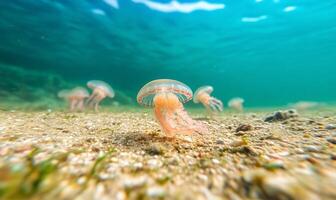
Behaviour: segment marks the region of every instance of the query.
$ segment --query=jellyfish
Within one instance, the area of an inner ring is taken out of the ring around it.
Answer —
[[[240,112],[244,111],[243,110],[243,107],[244,99],[238,97],[236,98],[232,98],[228,103],[228,105],[229,107],[234,109]]]
[[[157,120],[168,137],[174,137],[175,133],[190,134],[195,132],[199,133],[203,133],[206,129],[204,125],[200,123],[193,120],[184,109],[183,104],[192,99],[192,92],[190,88],[186,85],[180,82],[175,80],[165,79],[158,79],[150,82],[143,86],[138,93],[137,98],[137,102],[141,105],[154,107],[154,113]]]
[[[65,99],[69,103],[69,107],[70,111],[83,111],[84,109],[84,100],[89,97],[89,93],[88,92],[85,88],[81,87],[77,87],[71,90],[62,90],[58,93],[58,97],[61,98]]]
[[[92,93],[89,98],[88,97],[87,103],[89,107],[94,108],[95,111],[98,111],[99,105],[100,102],[107,97],[113,98],[115,95],[114,91],[110,85],[103,81],[95,80],[91,80],[93,81],[89,81],[87,84],[88,87],[93,90]]]
[[[215,112],[219,112],[223,111],[223,103],[218,99],[214,97],[210,96],[210,95],[213,91],[214,90],[212,86],[204,86],[199,88],[198,88],[195,93],[193,99],[194,103],[202,103],[207,110],[211,115]]]
[[[315,102],[304,101],[300,101],[298,102],[297,102],[293,104],[290,105],[290,106],[299,111],[302,111],[311,109],[316,107],[319,106],[319,103]]]

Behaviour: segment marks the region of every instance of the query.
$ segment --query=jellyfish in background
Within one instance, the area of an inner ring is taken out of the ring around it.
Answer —
[[[83,111],[84,109],[84,100],[89,97],[89,95],[88,91],[84,88],[80,87],[77,87],[71,90],[62,90],[58,93],[58,97],[61,98],[65,99],[69,104],[69,107],[70,111]]]
[[[319,106],[319,103],[315,102],[305,101],[300,101],[293,104],[290,104],[290,106],[299,111],[302,111],[311,109],[316,107]]]
[[[92,88],[92,93],[88,99],[87,101],[87,105],[92,108],[94,108],[95,111],[98,111],[99,105],[100,102],[107,97],[113,98],[115,95],[114,91],[110,85],[103,81],[96,80],[92,80],[87,83],[87,85],[91,90]]]
[[[237,111],[241,112],[243,111],[243,107],[244,99],[240,98],[233,98],[228,102],[228,106],[231,108],[236,110]]]
[[[154,107],[154,113],[156,118],[164,131],[168,137],[174,137],[176,133],[190,134],[195,132],[202,133],[206,131],[205,126],[200,123],[193,120],[184,109],[183,104],[192,99],[192,92],[190,88],[186,85],[178,81],[167,79],[158,79],[160,80],[155,80],[148,83],[139,90],[137,97],[137,102],[142,105]]]
[[[213,91],[214,90],[212,86],[205,86],[198,88],[195,93],[193,99],[194,103],[202,103],[207,110],[211,115],[216,112],[220,112],[223,111],[223,103],[219,100],[214,97],[210,96]]]

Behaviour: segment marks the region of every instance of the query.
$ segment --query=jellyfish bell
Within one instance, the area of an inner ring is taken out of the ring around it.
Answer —
[[[87,98],[89,97],[89,93],[85,88],[81,87],[77,87],[75,88],[71,91],[71,92],[73,96],[76,96],[80,98]]]
[[[237,98],[233,98],[228,102],[228,106],[231,108],[241,112],[243,111],[243,104],[245,101],[245,100],[239,97],[235,97]]]
[[[77,87],[71,90],[62,90],[58,93],[58,97],[64,99],[69,103],[70,111],[80,110],[80,111],[84,109],[84,99],[90,96],[89,95],[88,91],[85,88],[81,87]]]
[[[206,96],[211,94],[214,90],[212,86],[203,86],[199,88],[195,91],[195,93],[193,98],[193,102],[196,103],[200,103],[203,96]]]
[[[195,103],[202,103],[211,115],[215,112],[219,112],[223,111],[223,102],[216,98],[211,96],[211,94],[214,90],[212,86],[202,86],[195,91],[195,96],[194,94],[193,101]]]
[[[183,104],[191,100],[193,95],[192,91],[188,86],[181,82],[175,80],[167,79],[158,79],[150,82],[143,86],[138,93],[137,98],[137,102],[141,105],[150,107],[154,107],[154,112],[155,116],[162,128],[165,133],[170,137],[175,135],[175,133],[185,133],[189,134],[195,132],[201,132],[205,129],[201,125],[193,120],[187,113],[184,109]]]
[[[97,80],[92,80],[88,82],[87,81],[87,85],[91,90],[92,88],[92,93],[88,99],[87,104],[95,109],[95,111],[98,111],[98,108],[101,101],[107,97],[112,98],[115,96],[115,93],[113,89],[110,85],[103,81]]]
[[[59,98],[63,98],[63,99],[67,98],[70,92],[70,90],[62,90],[60,91],[59,91],[57,95]]]
[[[107,83],[103,81],[97,80],[92,80],[88,82],[87,81],[87,85],[90,89],[95,90],[100,90],[105,93],[106,96],[112,98],[115,96],[115,93],[112,87]]]

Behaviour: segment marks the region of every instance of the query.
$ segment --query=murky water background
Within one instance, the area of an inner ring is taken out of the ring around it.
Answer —
[[[86,81],[93,79],[100,79],[108,82],[118,91],[115,101],[127,105],[136,105],[135,97],[140,87],[150,80],[161,78],[177,79],[187,84],[194,90],[199,86],[209,84],[214,86],[216,96],[225,101],[236,96],[244,97],[248,107],[265,106],[278,106],[301,100],[336,103],[336,2],[332,0],[319,1],[315,0],[272,0],[208,1],[208,5],[214,5],[212,10],[193,10],[189,12],[184,11],[186,3],[194,3],[198,0],[178,1],[178,7],[171,6],[171,1],[123,0],[95,0],[2,0],[0,6],[0,101],[14,103],[19,105],[35,102],[44,102],[45,107],[58,104],[57,91],[77,85],[85,85]],[[160,6],[151,6],[153,2]],[[166,13],[166,9],[173,9]]]

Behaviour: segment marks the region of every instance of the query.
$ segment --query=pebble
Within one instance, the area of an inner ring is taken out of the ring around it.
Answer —
[[[325,129],[329,130],[333,130],[336,129],[336,125],[332,124],[327,124],[325,127]]]
[[[162,162],[156,159],[151,159],[147,161],[148,167],[151,169],[157,169],[161,167],[162,166]]]
[[[220,161],[217,159],[212,159],[212,162],[215,164],[220,164]]]
[[[247,124],[243,124],[239,126],[236,130],[236,132],[240,132],[240,131],[244,132],[252,130],[253,128],[251,125]]]
[[[230,143],[230,146],[234,147],[238,147],[241,146],[246,145],[246,141],[240,140],[236,140],[238,141],[234,141]]]
[[[315,132],[314,137],[323,137],[325,135],[322,133],[316,133]]]
[[[223,140],[217,140],[216,143],[217,144],[221,145],[225,143],[224,142]]]
[[[336,144],[336,138],[330,137],[326,139],[327,141],[333,144]]]
[[[304,150],[307,152],[321,152],[322,148],[317,146],[307,146],[303,148],[305,149]]]
[[[125,189],[131,189],[129,190],[137,188],[142,187],[147,183],[147,178],[144,176],[139,176],[141,177],[132,178],[128,178],[124,180],[123,185]]]
[[[284,167],[285,169],[284,164],[282,160],[274,160],[268,163],[263,166],[264,168],[269,170],[280,169],[284,169]]]
[[[77,178],[77,183],[80,185],[84,184],[86,181],[87,180],[86,177],[83,176],[81,177],[78,179]]]
[[[294,109],[290,109],[292,110],[278,111],[276,112],[272,115],[268,116],[263,120],[266,122],[274,122],[288,120],[286,119],[297,117],[298,115],[297,111]]]
[[[249,146],[243,146],[239,147],[235,147],[231,149],[229,149],[229,152],[232,153],[242,153],[254,156],[257,156],[258,154],[256,150]]]
[[[184,140],[188,142],[192,142],[193,141],[192,138],[193,137],[187,136],[183,138]]]
[[[203,174],[199,174],[197,177],[201,180],[205,182],[209,181],[208,180],[208,177],[207,176]]]
[[[332,160],[336,160],[336,154],[331,154],[330,157]]]
[[[286,157],[290,155],[291,154],[287,151],[282,151],[284,152],[280,152],[276,155],[278,155],[282,157]]]
[[[165,190],[161,187],[151,187],[147,189],[146,193],[148,197],[153,198],[163,198],[167,195],[166,194]]]
[[[134,169],[139,170],[143,168],[143,164],[139,162],[137,163],[136,163],[133,165]]]
[[[154,156],[155,155],[163,155],[164,153],[164,149],[161,145],[157,145],[156,144],[152,145],[146,149],[146,152],[150,155]]]

